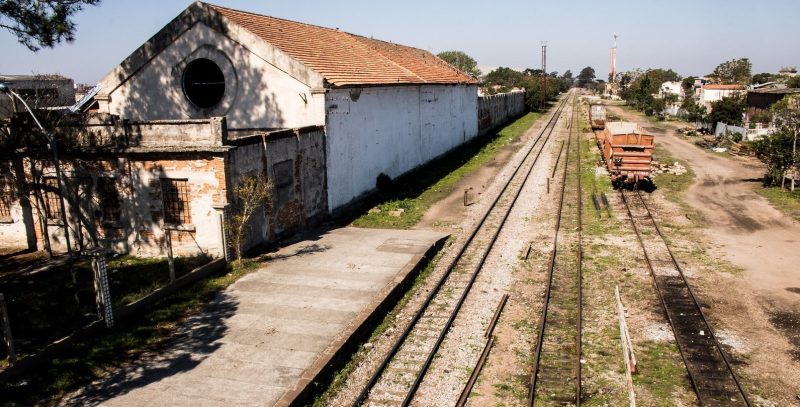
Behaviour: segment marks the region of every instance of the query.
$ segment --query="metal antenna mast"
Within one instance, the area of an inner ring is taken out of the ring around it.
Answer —
[[[546,106],[547,94],[547,78],[548,76],[546,68],[546,57],[547,41],[541,41],[541,57],[542,71],[543,81],[542,92],[541,108],[544,110]]]

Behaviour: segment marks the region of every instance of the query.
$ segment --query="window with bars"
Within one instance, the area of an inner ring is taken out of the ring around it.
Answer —
[[[185,224],[191,224],[191,219],[188,180],[182,179],[171,179],[161,178],[161,187],[164,222],[166,224],[180,225]]]
[[[45,206],[45,214],[47,219],[51,221],[61,221],[61,210],[60,201],[59,186],[57,178],[51,177],[43,178],[43,183],[44,191],[43,195]]]
[[[11,204],[13,201],[13,197],[12,184],[8,178],[4,176],[0,176],[0,221],[11,220]]]
[[[112,178],[104,178],[98,178],[97,187],[101,212],[102,220],[105,223],[118,223],[121,219],[121,209],[119,193],[116,187],[115,180]]]

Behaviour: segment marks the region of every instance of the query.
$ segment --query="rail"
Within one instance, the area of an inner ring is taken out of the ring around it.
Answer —
[[[470,233],[458,252],[405,328],[369,380],[353,404],[358,407],[369,397],[370,393],[395,357],[452,273],[468,249],[474,243],[480,243],[475,240],[478,233],[484,226],[492,213],[516,177],[533,153],[538,144],[539,149],[517,190],[513,192],[513,198],[496,230],[486,246],[477,265],[471,275],[467,284],[444,325],[443,325],[435,342],[416,374],[413,382],[407,391],[401,405],[405,406],[409,405],[420,385],[433,359],[457,315],[482,267],[522,189],[552,133],[570,96],[561,102],[522,159],[482,217]]]
[[[701,405],[740,405],[751,406],[748,396],[719,343],[688,282],[682,269],[665,238],[641,192],[636,189],[635,194],[638,204],[632,203],[622,188],[620,194],[627,211],[631,223],[644,254],[645,261],[652,277],[661,303],[673,332],[693,388]],[[647,246],[641,229],[648,227],[647,222],[651,225],[654,232],[647,235],[658,239]],[[654,254],[656,246],[662,246],[662,258],[656,258]],[[656,264],[664,266],[657,270]]]
[[[560,402],[581,406],[581,367],[580,362],[582,350],[582,199],[581,172],[581,147],[580,132],[576,131],[572,120],[569,127],[558,208],[556,218],[552,250],[548,267],[547,283],[539,326],[528,398],[528,405],[532,407],[536,403],[538,386],[543,382],[550,384],[567,382],[567,385],[559,388],[551,388],[548,397],[555,397]],[[558,268],[559,236],[562,232],[562,222],[569,169],[569,158],[573,135],[577,135],[576,180],[577,205],[576,238],[576,267],[572,276],[571,269],[563,270]],[[566,362],[574,364],[571,370],[559,365],[562,360],[548,360],[547,366],[543,366],[542,357],[545,353],[552,356],[572,353],[573,359]],[[568,342],[554,341],[563,347],[557,346],[552,342],[546,342],[546,333],[555,336],[567,332],[558,339],[569,339],[574,322],[574,350],[570,351]],[[568,284],[559,284],[556,290],[558,297],[554,296],[554,282],[557,277]],[[569,314],[572,306],[576,307],[574,321]],[[576,100],[573,100],[573,119],[577,113]],[[576,289],[574,298],[569,290],[569,283],[573,283],[572,288]],[[545,347],[555,346],[557,349],[544,352]],[[572,380],[574,384],[574,390],[568,384]]]

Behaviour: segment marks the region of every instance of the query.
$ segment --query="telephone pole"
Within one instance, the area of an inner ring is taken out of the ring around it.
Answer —
[[[547,41],[541,41],[541,56],[542,72],[543,78],[542,76],[541,103],[541,108],[543,111],[546,107],[547,93],[547,76],[548,78],[546,67],[546,57]]]

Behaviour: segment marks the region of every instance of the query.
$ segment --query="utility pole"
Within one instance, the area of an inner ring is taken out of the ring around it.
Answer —
[[[546,68],[546,57],[547,41],[541,41],[541,53],[542,75],[543,75],[542,82],[542,93],[541,108],[543,111],[546,107],[547,93],[547,78],[548,76]]]

